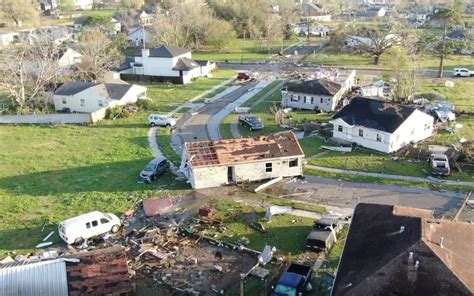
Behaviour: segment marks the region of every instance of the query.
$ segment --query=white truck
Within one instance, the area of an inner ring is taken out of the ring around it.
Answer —
[[[176,120],[165,115],[156,114],[152,114],[148,116],[149,124],[152,126],[161,126],[172,127],[176,124]]]
[[[95,211],[68,219],[59,223],[58,232],[60,237],[68,244],[80,244],[84,242],[84,240],[110,232],[115,233],[119,231],[122,224],[119,218],[115,215],[111,213],[103,213],[99,211]]]
[[[454,68],[453,72],[453,76],[456,77],[470,77],[474,76],[474,71],[470,71],[469,69],[463,68]]]

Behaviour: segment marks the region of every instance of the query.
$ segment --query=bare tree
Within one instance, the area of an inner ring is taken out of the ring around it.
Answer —
[[[118,66],[122,58],[122,57],[115,43],[98,29],[93,29],[86,31],[81,35],[79,52],[83,55],[80,63],[74,76],[79,80],[90,81],[101,81],[111,69]]]
[[[39,41],[31,45],[14,46],[4,49],[0,55],[0,92],[5,93],[12,100],[12,104],[17,106],[21,109],[28,108],[34,108],[36,104],[43,100],[43,94],[47,87],[56,82],[58,77],[59,68],[58,61],[60,57],[60,50],[54,42],[48,41]]]
[[[1,5],[0,14],[0,20],[13,25],[17,27],[20,27],[24,21],[28,21],[34,24],[38,23],[39,19],[39,13],[32,1],[22,0],[3,0]]]

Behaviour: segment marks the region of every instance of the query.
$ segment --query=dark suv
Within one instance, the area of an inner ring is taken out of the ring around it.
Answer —
[[[264,126],[261,120],[255,116],[251,115],[240,115],[239,118],[239,124],[243,126],[247,126],[251,131],[254,130],[258,130],[263,129]]]
[[[140,178],[145,181],[149,182],[164,174],[167,170],[169,170],[170,165],[168,161],[165,157],[157,157],[148,163],[145,169],[140,172]]]

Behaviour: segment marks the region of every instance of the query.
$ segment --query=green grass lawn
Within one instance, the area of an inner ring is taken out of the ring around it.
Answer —
[[[159,128],[157,132],[157,140],[158,146],[165,157],[172,162],[177,166],[179,166],[181,161],[181,156],[177,154],[171,145],[170,137],[171,135],[171,130],[168,128]]]
[[[172,189],[188,188],[184,182],[176,182],[171,174],[167,174],[152,184],[139,183],[138,174],[153,157],[147,141],[147,116],[143,113],[139,113],[129,118],[103,122],[90,126],[69,125],[52,128],[47,126],[0,126],[0,133],[0,168],[0,257],[13,250],[22,253],[29,252],[47,234],[47,230],[55,230],[59,221],[88,211],[99,210],[120,214],[130,207],[135,198],[141,199],[161,196],[156,190],[162,186]],[[43,233],[39,230],[45,221],[48,225]],[[60,241],[55,234],[54,242]]]
[[[180,105],[192,99],[202,93],[223,82],[229,78],[235,75],[235,71],[231,70],[218,70],[213,73],[213,77],[209,78],[205,77],[200,78],[191,83],[182,85],[157,83],[159,84],[144,84],[148,88],[147,92],[147,96],[151,99],[155,106],[155,111],[166,113],[171,111]]]
[[[193,52],[193,58],[197,59],[201,59],[222,62],[227,60],[231,62],[240,62],[242,58],[244,62],[248,62],[259,61],[269,59],[271,54],[277,53],[282,47],[284,48],[298,41],[296,40],[284,40],[283,44],[279,44],[274,46],[270,49],[270,55],[266,48],[262,53],[257,46],[257,40],[248,39],[244,40],[239,38],[236,38],[227,44],[225,48],[221,50],[216,51],[212,50],[207,51],[205,50],[201,50]]]
[[[265,211],[264,207],[257,207],[235,202],[231,200],[221,200],[215,204],[217,211],[217,216],[223,218],[226,231],[222,233],[217,233],[217,239],[221,239],[229,242],[234,243],[242,237],[245,237],[251,241],[248,247],[257,250],[262,250],[266,244],[273,246],[286,253],[291,252],[293,256],[303,253],[306,249],[305,242],[306,238],[312,227],[314,219],[300,217],[289,215],[279,215],[272,217],[271,222],[262,222],[268,233],[263,234],[248,226],[249,223],[259,220],[264,217]]]
[[[455,103],[457,111],[465,111],[474,112],[474,102],[472,97],[474,86],[474,78],[455,78],[449,77],[447,78],[423,78],[420,82],[421,86],[417,94],[423,94],[432,93],[441,95],[446,98],[449,102]],[[450,88],[444,86],[446,80],[454,81],[454,87]]]
[[[373,57],[367,54],[355,55],[344,53],[333,53],[325,52],[318,54],[310,54],[305,60],[306,62],[310,62],[318,64],[338,66],[342,66],[377,67],[384,68],[384,57],[382,54],[380,65],[373,65]],[[457,67],[461,67],[474,68],[474,57],[463,55],[452,55],[445,59],[445,69],[450,70]],[[420,55],[417,60],[419,67],[426,69],[434,70],[438,68],[439,62],[439,58],[431,55]]]
[[[299,142],[305,154],[305,157],[310,157],[323,151],[323,150],[320,149],[321,146],[326,144],[324,139],[320,137],[316,136],[311,136],[299,140]]]

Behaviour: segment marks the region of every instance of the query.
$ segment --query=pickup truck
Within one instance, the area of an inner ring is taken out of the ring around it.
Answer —
[[[250,130],[250,131],[254,130],[258,130],[263,129],[264,126],[261,120],[255,116],[251,115],[240,115],[239,118],[239,124],[243,126],[247,126]]]
[[[293,263],[286,270],[281,276],[276,286],[271,295],[274,296],[294,296],[303,295],[307,288],[311,288],[310,281],[312,277],[313,271],[312,267],[304,265]]]
[[[339,219],[335,218],[322,218],[314,222],[315,223],[312,230],[309,234],[306,240],[306,245],[309,249],[319,251],[329,251],[330,249],[336,241],[337,237],[341,231],[343,227],[343,223]]]
[[[431,167],[432,165],[431,174],[434,175],[443,176],[447,176],[450,174],[450,170],[449,161],[446,155],[442,154],[432,154],[430,157]]]

